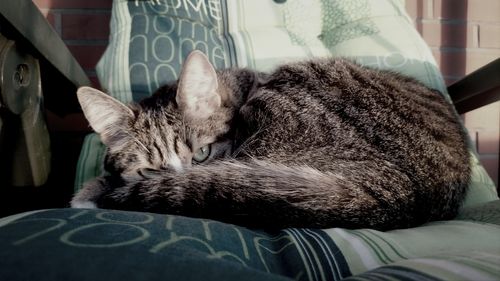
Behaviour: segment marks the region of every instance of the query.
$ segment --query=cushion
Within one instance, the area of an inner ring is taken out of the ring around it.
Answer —
[[[131,1],[115,0],[113,4],[110,43],[97,67],[97,72],[102,85],[111,95],[124,102],[137,101],[149,95],[162,84],[176,80],[183,60],[191,50],[198,49],[206,53],[213,64],[219,68],[234,66],[252,68],[264,71],[272,70],[277,64],[311,57],[336,56],[348,57],[370,67],[392,70],[414,77],[430,87],[437,89],[450,101],[443,79],[429,48],[419,35],[405,11],[403,0],[382,0],[378,1],[356,0],[351,1],[329,0],[302,1],[298,0],[261,0],[149,1]],[[84,182],[100,174],[104,149],[97,135],[91,134],[85,140],[79,161],[75,185],[77,191]],[[471,146],[472,178],[464,207],[471,206],[498,199],[494,183],[479,162]]]
[[[468,209],[465,215],[453,221],[433,222],[416,228],[382,232],[366,229],[353,230],[337,228],[327,230],[309,229],[285,229],[278,231],[266,231],[246,228],[214,221],[159,214],[106,210],[56,209],[31,212],[0,219],[0,280],[207,280],[340,280],[346,278],[354,280],[500,280],[500,201],[494,201],[484,206]]]

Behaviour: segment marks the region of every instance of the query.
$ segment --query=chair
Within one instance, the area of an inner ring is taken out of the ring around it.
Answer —
[[[500,280],[500,202],[494,185],[477,160],[471,147],[473,176],[467,197],[457,218],[450,221],[433,222],[414,228],[384,232],[368,229],[287,229],[272,231],[246,228],[210,220],[148,213],[107,210],[57,209],[32,211],[0,219],[0,280],[38,279],[101,280],[132,279],[137,280],[165,279],[170,280],[387,280],[391,279],[424,280]],[[128,1],[114,0],[110,43],[97,68],[101,83],[111,95],[126,103],[150,95],[159,85],[176,79],[182,60],[189,51],[196,48],[206,52],[214,65],[219,67],[238,66],[267,70],[279,63],[315,56],[335,55],[349,57],[363,64],[397,71],[416,78],[429,86],[440,90],[461,113],[500,99],[498,75],[500,60],[496,60],[446,89],[443,80],[428,48],[413,28],[400,0],[360,1],[199,1]],[[104,148],[94,133],[85,138],[75,185],[77,190],[87,180],[99,174]]]

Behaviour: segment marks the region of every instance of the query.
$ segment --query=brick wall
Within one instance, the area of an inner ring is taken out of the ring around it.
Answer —
[[[109,33],[109,24],[111,13],[112,0],[32,0],[38,7],[66,44],[76,59],[87,73],[94,86],[99,87],[94,67],[107,46]]]
[[[451,83],[500,56],[500,0],[406,0],[406,7],[414,22],[417,29],[429,45],[444,75],[447,84]],[[94,85],[99,87],[94,68],[99,58],[104,51],[108,41],[110,12],[112,0],[33,0],[68,46],[75,57],[84,68]],[[496,103],[467,114],[463,117],[480,154],[481,161],[498,185],[500,133],[500,103]],[[75,127],[65,125],[72,122],[57,119],[53,116],[52,123],[61,128],[70,130]]]

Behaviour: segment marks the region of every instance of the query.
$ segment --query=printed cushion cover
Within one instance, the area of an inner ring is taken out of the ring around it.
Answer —
[[[348,57],[370,67],[393,70],[416,78],[427,85],[440,91],[449,99],[442,77],[429,48],[419,35],[405,11],[405,0],[353,0],[349,1],[335,0],[251,0],[114,0],[112,13],[110,43],[96,69],[102,86],[113,96],[124,102],[137,101],[149,95],[160,85],[177,80],[183,60],[192,49],[203,50],[218,69],[232,66],[245,67],[266,71],[281,63],[312,57],[335,56]],[[77,169],[75,189],[79,190],[84,182],[101,174],[105,149],[96,134],[91,134],[85,139]],[[472,177],[468,194],[463,206],[471,206],[498,199],[494,184],[482,166],[471,148]]]
[[[311,229],[285,229],[273,232],[244,228],[215,221],[157,214],[106,210],[59,209],[38,211],[11,216],[0,220],[0,280],[107,280],[348,280],[500,280],[500,201],[493,201],[482,206],[467,208],[457,220],[434,222],[415,228],[382,232],[366,229],[353,230],[337,228],[325,230]]]

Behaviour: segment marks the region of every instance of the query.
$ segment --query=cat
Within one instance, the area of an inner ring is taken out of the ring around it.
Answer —
[[[76,92],[84,114],[107,148],[104,166],[106,174],[89,182],[72,199],[71,206],[145,211],[208,218],[251,227],[372,228],[382,230],[413,227],[429,221],[451,219],[456,215],[467,188],[470,176],[469,154],[466,134],[453,107],[437,90],[430,89],[413,79],[392,72],[367,68],[343,58],[325,58],[285,64],[269,74],[237,68],[216,71],[202,52],[193,50],[184,62],[178,82],[161,88],[140,103],[127,106],[100,91],[87,87],[81,88]]]

